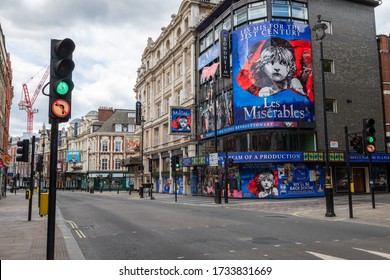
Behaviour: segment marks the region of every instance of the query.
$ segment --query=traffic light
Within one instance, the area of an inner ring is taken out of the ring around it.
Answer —
[[[153,160],[149,159],[149,171],[151,174],[152,170],[152,161]]]
[[[16,158],[16,161],[24,162],[28,162],[29,146],[29,140],[27,139],[20,141],[17,142],[17,147],[18,145],[17,151],[16,151],[18,155]]]
[[[176,156],[172,156],[171,159],[171,170],[174,171],[175,171],[176,165]]]
[[[376,150],[376,144],[375,146],[376,138],[375,133],[376,131],[374,125],[375,127],[375,120],[373,119],[364,119],[363,122],[364,127],[363,130],[364,139],[365,147],[365,152],[370,153],[374,153]]]
[[[38,158],[36,166],[36,171],[40,173],[41,172],[43,171],[43,155],[38,155]]]
[[[176,171],[179,171],[181,167],[180,162],[180,158],[179,157],[175,157],[175,167]]]
[[[231,169],[233,167],[234,163],[234,159],[233,158],[229,158],[228,161],[228,165]]]
[[[72,59],[73,53],[75,46],[74,42],[71,39],[67,38],[62,40],[52,39],[51,44],[50,71],[50,81],[49,104],[49,122],[55,119],[60,123],[69,121],[71,115],[71,97],[74,86],[72,79],[72,72],[74,69],[75,65]]]
[[[350,142],[350,145],[357,153],[362,154],[363,154],[363,140],[361,136],[354,136]]]

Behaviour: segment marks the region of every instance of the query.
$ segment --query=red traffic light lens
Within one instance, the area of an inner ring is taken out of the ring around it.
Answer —
[[[64,58],[72,54],[75,49],[75,45],[72,39],[67,38],[65,39],[60,41],[56,44],[55,49],[56,52],[59,56]]]

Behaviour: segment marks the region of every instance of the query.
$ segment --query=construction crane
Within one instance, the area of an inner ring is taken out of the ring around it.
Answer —
[[[27,83],[23,83],[23,94],[24,100],[21,100],[18,105],[20,110],[25,110],[27,113],[27,133],[32,134],[33,132],[33,118],[34,114],[38,112],[38,109],[33,109],[33,105],[35,102],[41,89],[49,74],[50,70],[50,66],[48,66],[32,97],[33,98],[30,98],[30,94],[27,85]],[[30,78],[33,79],[34,77]]]

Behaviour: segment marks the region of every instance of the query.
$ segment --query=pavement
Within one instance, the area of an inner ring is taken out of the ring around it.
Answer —
[[[390,228],[390,193],[375,193],[375,207],[374,209],[371,194],[352,195],[352,213],[347,195],[334,195],[334,207],[335,217],[325,217],[325,198],[307,198],[276,200],[236,199],[229,198],[227,205],[222,197],[222,204],[215,204],[214,198],[188,195],[178,195],[176,200],[174,194],[162,194],[156,193],[152,196],[161,203],[171,203],[197,205],[201,207],[225,207],[253,211],[291,215],[302,218],[319,219],[325,222],[349,222],[386,227]],[[39,217],[38,196],[34,193],[32,204],[31,221],[28,221],[28,202],[25,198],[25,190],[18,190],[16,194],[8,192],[5,198],[0,199],[0,260],[47,260],[47,229],[48,225],[47,216]],[[54,260],[81,260],[85,259],[72,233],[71,227],[64,219],[58,206],[56,212],[56,220]],[[95,194],[85,193],[85,195],[110,196],[128,200],[143,200],[147,203],[153,203],[149,196],[140,198],[137,192],[133,192],[130,196],[128,192],[95,192]]]

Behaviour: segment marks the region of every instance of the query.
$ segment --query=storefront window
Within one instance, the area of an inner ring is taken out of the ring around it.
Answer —
[[[374,182],[375,190],[381,190],[386,191],[388,186],[387,181],[386,167],[384,166],[373,166],[372,169],[372,177]]]
[[[347,168],[343,167],[336,167],[335,172],[335,184],[336,192],[339,192],[344,193],[348,192],[348,185]]]

